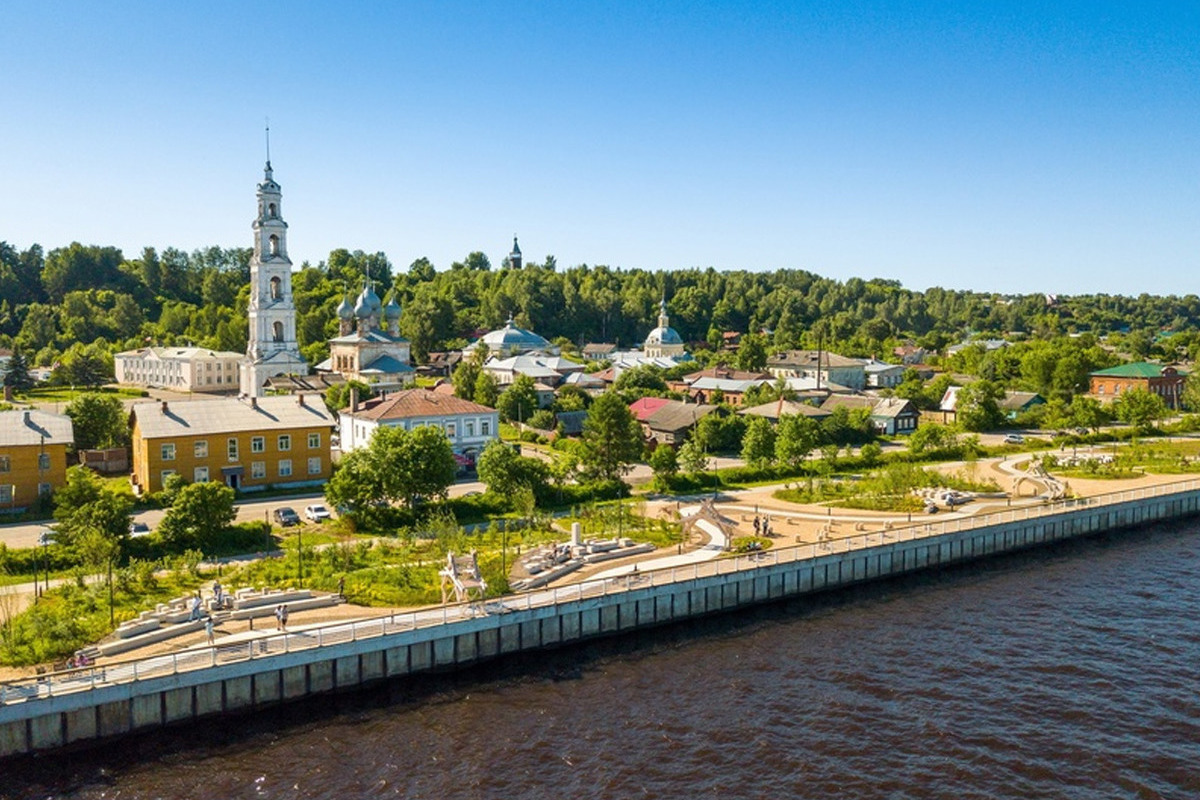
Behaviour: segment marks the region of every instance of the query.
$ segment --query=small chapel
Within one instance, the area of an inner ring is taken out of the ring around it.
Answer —
[[[353,306],[346,296],[337,309],[339,335],[330,340],[330,358],[316,366],[317,372],[336,372],[346,379],[367,383],[378,389],[397,389],[415,382],[415,371],[411,365],[411,349],[409,341],[400,335],[399,328],[401,309],[393,290],[386,304],[381,301],[368,277]]]

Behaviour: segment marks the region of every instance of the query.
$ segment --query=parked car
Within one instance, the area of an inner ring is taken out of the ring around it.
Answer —
[[[130,525],[129,534],[131,538],[137,538],[150,535],[152,531],[147,523],[134,521]]]
[[[281,527],[287,527],[301,524],[301,518],[291,507],[282,507],[274,510],[274,519]]]
[[[332,518],[329,511],[324,505],[318,504],[307,505],[304,511],[305,518],[312,522],[319,523]]]
[[[1019,434],[1009,434],[1004,437],[1003,442],[1005,444],[1012,444],[1017,445],[1025,443],[1025,438]]]

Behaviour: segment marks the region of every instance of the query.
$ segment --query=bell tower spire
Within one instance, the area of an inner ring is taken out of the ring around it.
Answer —
[[[265,164],[263,180],[257,186],[257,215],[252,224],[254,243],[250,264],[251,282],[248,308],[249,330],[247,357],[241,369],[241,393],[250,396],[262,396],[265,379],[286,374],[308,374],[308,366],[299,353],[295,322],[296,312],[291,289],[292,264],[287,253],[287,224],[282,217],[282,194],[280,185],[274,181],[269,155],[269,130],[268,126],[268,159]]]

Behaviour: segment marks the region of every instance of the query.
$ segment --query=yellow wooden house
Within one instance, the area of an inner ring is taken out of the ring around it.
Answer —
[[[32,506],[40,496],[48,495],[65,483],[67,449],[73,442],[73,427],[69,417],[32,409],[0,412],[0,510],[15,511]]]
[[[166,478],[179,473],[189,482],[219,481],[239,491],[255,491],[270,487],[319,485],[325,483],[331,474],[331,436],[336,422],[318,395],[300,394],[296,395],[137,403],[131,411],[133,473],[131,477],[136,491],[146,493],[160,492]]]

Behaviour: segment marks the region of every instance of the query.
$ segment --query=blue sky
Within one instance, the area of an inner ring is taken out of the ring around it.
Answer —
[[[961,2],[298,3],[7,3],[0,11],[0,238],[16,245],[114,244],[133,257],[144,247],[247,246],[264,155],[263,120],[270,116],[272,161],[283,190],[293,261],[320,261],[335,247],[386,252],[398,271],[423,255],[440,269],[478,249],[499,263],[517,232],[527,259],[644,268],[805,269],[833,278],[884,277],[916,289],[938,286],[1010,292],[1192,293],[1200,273],[1200,3],[978,3]]]

